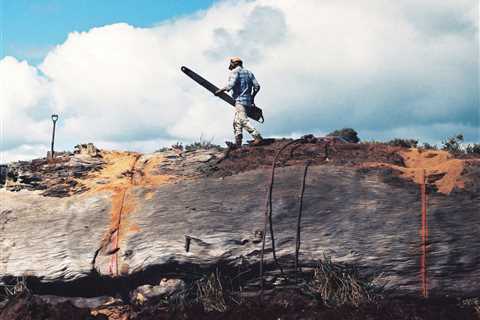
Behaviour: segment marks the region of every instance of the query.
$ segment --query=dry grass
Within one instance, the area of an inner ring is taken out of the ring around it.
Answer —
[[[239,294],[232,291],[229,285],[229,279],[222,276],[218,268],[216,271],[203,275],[197,274],[201,278],[192,279],[186,287],[172,295],[161,299],[152,299],[149,303],[154,304],[159,308],[167,308],[173,314],[179,312],[183,312],[193,306],[198,305],[206,312],[218,312],[222,313],[227,311],[233,306],[241,304],[243,301]]]
[[[480,297],[475,297],[477,298],[471,298],[463,300],[461,304],[465,306],[472,306],[476,313],[478,318],[480,319]]]
[[[357,307],[362,304],[374,301],[374,296],[372,283],[366,280],[362,280],[358,272],[355,268],[334,264],[330,257],[325,257],[323,261],[320,261],[318,265],[314,270],[313,277],[306,287],[306,293],[321,301],[324,305],[334,307],[348,305]]]
[[[196,292],[197,302],[201,304],[206,312],[213,311],[223,312],[227,311],[227,305],[226,292],[224,289],[218,270],[216,271],[218,272],[212,273],[208,276],[201,279],[196,282]]]
[[[27,288],[26,281],[25,277],[17,277],[16,279],[16,283],[14,284],[9,285],[5,284],[0,284],[0,304],[6,301],[23,293],[28,293],[29,289]]]

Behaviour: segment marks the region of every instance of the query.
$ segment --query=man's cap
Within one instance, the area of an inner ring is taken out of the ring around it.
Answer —
[[[239,57],[231,57],[230,60],[231,63],[241,63],[242,61],[243,60]]]

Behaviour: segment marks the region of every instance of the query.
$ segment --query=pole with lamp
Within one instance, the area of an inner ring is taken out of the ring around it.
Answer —
[[[54,156],[54,145],[55,135],[56,123],[58,119],[58,115],[56,114],[52,114],[51,117],[53,124],[52,138],[51,143],[51,157],[53,160]]]

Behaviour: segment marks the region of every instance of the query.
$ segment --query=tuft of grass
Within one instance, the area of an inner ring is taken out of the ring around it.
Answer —
[[[219,151],[223,151],[225,149],[218,145],[212,143],[212,140],[205,140],[202,135],[201,135],[198,141],[195,141],[189,144],[185,145],[184,146],[182,142],[177,142],[169,147],[163,147],[155,151],[156,152],[163,152],[173,150],[185,151],[190,152],[188,151],[205,150],[214,149]]]
[[[0,284],[0,304],[11,299],[12,298],[24,293],[29,293],[30,291],[27,286],[25,277],[18,277],[17,276],[15,284]]]
[[[479,317],[480,317],[480,297],[475,297],[477,298],[472,298],[464,299],[461,303],[461,305],[465,306],[469,306],[473,307],[473,308]]]
[[[358,307],[361,304],[375,301],[374,287],[371,281],[361,279],[357,269],[353,267],[349,267],[332,263],[331,257],[325,257],[318,264],[314,271],[311,281],[306,284],[306,294],[312,296],[317,300],[321,301],[325,305],[331,307],[337,307],[347,305]]]
[[[176,143],[172,145],[169,147],[163,147],[155,151],[156,152],[164,152],[172,150],[178,150],[183,151],[184,147],[182,143],[180,142],[176,142]]]
[[[185,150],[187,151],[204,150],[214,149],[217,150],[222,150],[222,147],[219,145],[214,144],[210,142],[202,141],[197,141],[185,146]]]
[[[196,298],[197,302],[203,306],[203,308],[206,312],[215,311],[220,312],[224,312],[228,310],[227,301],[227,294],[223,287],[221,279],[218,270],[216,272],[211,274],[201,279],[196,282]]]
[[[205,150],[214,149],[222,152],[223,148],[219,145],[214,144],[213,145],[212,140],[207,140],[201,135],[198,141],[194,141],[194,142],[185,146],[185,151]]]
[[[410,139],[404,139],[396,138],[392,140],[391,140],[385,143],[392,146],[396,146],[408,148],[416,148],[418,143],[418,140]]]
[[[438,150],[438,149],[437,145],[433,144],[433,145],[427,142],[424,142],[421,147],[422,149],[427,150]]]
[[[222,275],[218,266],[216,270],[205,274],[196,274],[188,283],[185,288],[164,300],[154,302],[163,307],[167,307],[169,311],[173,313],[178,312],[182,312],[189,308],[196,305],[201,307],[206,312],[218,312],[223,313],[229,310],[234,306],[245,304],[247,300],[242,296],[243,288],[240,286],[234,286],[231,277]]]

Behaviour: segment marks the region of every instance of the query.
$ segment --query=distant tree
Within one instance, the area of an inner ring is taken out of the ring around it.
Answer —
[[[344,138],[350,142],[355,143],[357,143],[361,140],[358,138],[358,134],[354,129],[350,128],[342,128],[344,129],[336,130],[328,134],[327,136],[331,136],[340,137]]]
[[[464,137],[461,133],[454,136],[452,136],[443,141],[442,142],[442,149],[451,153],[459,153],[463,152],[461,147],[461,143],[464,141]]]

